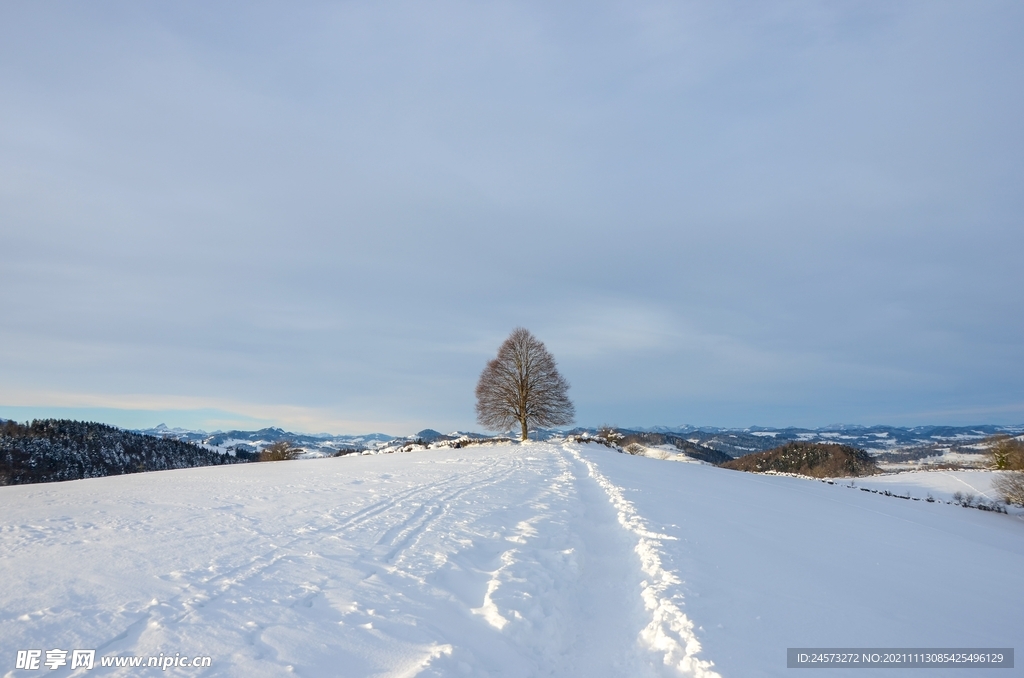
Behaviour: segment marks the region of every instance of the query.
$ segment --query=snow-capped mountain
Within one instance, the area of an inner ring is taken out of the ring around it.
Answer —
[[[195,443],[220,452],[230,454],[236,451],[257,452],[274,442],[287,441],[304,450],[304,456],[310,457],[331,456],[340,451],[373,449],[394,440],[394,436],[377,433],[358,435],[308,434],[296,433],[273,427],[252,431],[231,430],[210,432],[167,427],[164,423],[150,429],[142,429],[135,432],[158,437],[175,439]]]
[[[1018,435],[1024,432],[1024,426],[979,425],[975,426],[924,426],[912,427],[844,425],[839,424],[815,429],[792,427],[777,428],[756,426],[740,429],[688,426],[629,429],[637,431],[679,435],[691,441],[726,453],[734,457],[770,449],[790,441],[835,442],[860,448],[874,454],[931,446],[968,445],[998,434]]]

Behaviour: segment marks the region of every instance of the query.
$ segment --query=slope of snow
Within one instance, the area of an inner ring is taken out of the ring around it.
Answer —
[[[0,489],[0,569],[4,582],[0,621],[0,675],[34,675],[13,667],[17,649],[97,649],[97,655],[212,655],[211,676],[777,676],[786,675],[786,647],[818,646],[1012,647],[1023,623],[1024,520],[941,504],[903,501],[795,478],[768,477],[618,454],[598,445],[529,443],[396,454],[202,468]],[[158,669],[96,669],[75,675],[158,675]],[[927,675],[970,675],[969,670],[951,670]],[[45,675],[70,675],[65,666]],[[875,669],[872,675],[904,675]]]
[[[794,673],[786,668],[786,647],[1017,647],[1024,622],[1024,585],[1019,574],[1024,563],[1024,519],[944,504],[906,501],[804,479],[743,473],[702,465],[674,464],[620,455],[600,459],[601,470],[621,489],[652,529],[677,538],[664,542],[665,568],[680,575],[680,593],[687,616],[697,623],[702,652],[723,676],[780,676]],[[996,675],[986,670],[949,669],[926,671],[928,676]],[[826,676],[865,676],[861,669],[823,671]],[[906,670],[871,669],[871,676],[906,676]]]

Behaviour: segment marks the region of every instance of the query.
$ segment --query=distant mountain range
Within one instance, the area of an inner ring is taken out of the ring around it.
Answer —
[[[135,430],[136,433],[162,438],[170,438],[203,446],[209,449],[231,454],[237,451],[249,453],[255,452],[272,443],[280,441],[286,441],[304,449],[309,456],[329,456],[341,450],[372,449],[395,440],[395,437],[379,433],[359,435],[305,434],[286,431],[280,428],[268,428],[252,431],[231,430],[210,432],[168,427],[163,423],[154,428]]]
[[[360,435],[300,434],[276,428],[208,432],[161,426],[149,429],[126,431],[101,424],[60,420],[39,420],[26,425],[0,419],[0,485],[67,480],[135,472],[253,461],[264,447],[284,440],[302,449],[301,457],[325,457],[365,451],[388,452],[436,447],[461,447],[470,439],[489,438],[479,433],[457,431],[447,434],[428,428],[406,438],[377,433]],[[1024,426],[979,425],[963,427],[941,426],[901,427],[879,426],[832,426],[816,429],[755,427],[736,429],[688,426],[614,429],[613,435],[591,428],[534,431],[531,436],[535,441],[570,435],[599,437],[625,447],[632,443],[675,450],[702,461],[718,465],[749,454],[775,449],[792,442],[831,443],[865,450],[872,458],[892,464],[945,455],[979,455],[987,452],[990,437],[1000,434],[1021,435]]]
[[[656,434],[686,441],[700,447],[721,452],[733,458],[774,448],[791,441],[833,442],[860,448],[874,454],[897,452],[901,450],[940,446],[966,446],[997,434],[1019,435],[1024,432],[1024,425],[1014,426],[983,425],[969,426],[929,426],[907,427],[843,425],[839,424],[815,429],[792,427],[778,428],[757,426],[740,429],[695,426],[616,428],[625,435]],[[280,428],[268,428],[252,431],[235,430],[210,432],[168,427],[162,424],[154,428],[134,431],[142,434],[190,442],[224,453],[238,451],[253,453],[276,441],[287,441],[304,449],[307,456],[329,456],[341,450],[372,449],[405,441],[420,441],[431,443],[463,437],[484,438],[484,434],[457,431],[447,434],[431,429],[425,429],[411,436],[392,436],[380,433],[357,435],[303,434],[286,431]],[[576,428],[567,431],[540,429],[531,433],[531,437],[541,440],[568,434],[597,434],[597,428]]]
[[[873,454],[890,453],[916,448],[946,446],[968,446],[991,436],[1000,434],[1019,435],[1024,432],[1024,425],[1013,426],[983,425],[957,427],[936,425],[912,427],[832,425],[814,429],[792,427],[778,428],[756,426],[742,429],[685,426],[675,427],[653,427],[647,431],[679,434],[691,441],[726,453],[734,457],[775,448],[790,441],[829,442],[839,443],[863,449]]]

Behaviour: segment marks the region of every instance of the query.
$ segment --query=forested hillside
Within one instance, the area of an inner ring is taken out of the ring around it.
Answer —
[[[251,461],[252,457],[244,455],[230,456],[211,451],[191,443],[133,433],[102,424],[48,419],[25,424],[9,421],[0,422],[0,485],[48,482],[141,472],[235,463]]]
[[[769,472],[792,473],[813,477],[855,477],[875,474],[881,472],[876,463],[865,451],[850,446],[826,443],[798,442],[790,442],[775,449],[755,454],[750,454],[720,465],[725,468],[751,472]]]

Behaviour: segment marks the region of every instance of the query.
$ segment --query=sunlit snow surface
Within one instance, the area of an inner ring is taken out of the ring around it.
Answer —
[[[604,447],[536,443],[173,471],[0,489],[0,675],[69,675],[67,670],[15,671],[17,649],[98,649],[98,655],[212,655],[213,670],[170,669],[166,675],[303,676],[782,676],[794,673],[785,667],[787,647],[1013,647],[1024,627],[1024,519],[937,503],[913,502],[797,478],[769,477],[619,454]],[[159,675],[158,669],[120,669],[120,675]],[[871,676],[906,676],[906,670],[872,670]],[[927,675],[969,676],[969,670],[952,669]],[[830,678],[864,671],[830,670]],[[79,675],[111,675],[99,667]]]

